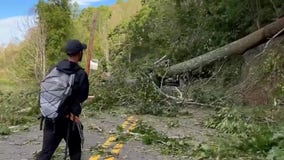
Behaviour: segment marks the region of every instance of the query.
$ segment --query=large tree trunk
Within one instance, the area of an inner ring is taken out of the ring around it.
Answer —
[[[257,45],[268,38],[270,38],[282,29],[284,28],[284,17],[282,17],[274,22],[250,34],[245,37],[235,41],[222,47],[202,55],[186,61],[172,66],[169,68],[168,73],[169,76],[179,74],[190,71],[208,64],[216,60],[227,57],[234,54],[243,54],[244,52],[252,47]]]

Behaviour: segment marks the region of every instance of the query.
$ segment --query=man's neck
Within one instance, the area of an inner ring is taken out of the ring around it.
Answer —
[[[68,61],[76,63],[78,63],[78,60],[74,57],[68,57]]]

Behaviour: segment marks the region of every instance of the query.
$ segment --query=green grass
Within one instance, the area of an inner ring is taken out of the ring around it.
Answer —
[[[0,91],[0,123],[2,126],[6,126],[8,128],[12,126],[18,130],[22,128],[23,129],[27,129],[24,126],[37,121],[37,117],[39,116],[39,110],[37,96],[38,91],[31,89],[33,88],[28,88],[24,90],[2,91]],[[1,127],[1,132],[4,131],[1,134],[11,133],[10,132],[6,132],[5,128]]]
[[[11,134],[11,130],[6,126],[2,126],[1,124],[0,129],[0,135],[7,135]]]
[[[278,113],[283,113],[283,109],[271,106],[267,106],[265,107],[257,107],[253,108],[247,107],[228,107],[222,108],[207,121],[203,124],[207,127],[213,128],[219,131],[214,138],[214,140],[209,143],[205,143],[199,146],[195,151],[196,157],[199,157],[211,159],[251,159],[258,160],[271,159],[276,160],[281,159],[281,154],[283,153],[284,145],[284,131],[280,124],[283,124],[283,120],[278,118]],[[266,158],[271,157],[273,158]]]
[[[142,122],[139,122],[135,129],[132,132],[140,134],[140,139],[144,144],[149,145],[153,145],[159,148],[160,148],[161,153],[167,155],[181,156],[188,157],[192,154],[192,149],[193,145],[191,143],[191,138],[170,138],[165,135],[165,134],[157,132],[154,128]]]
[[[11,91],[15,89],[16,89],[17,86],[16,83],[8,79],[5,79],[1,78],[0,81],[0,91]]]

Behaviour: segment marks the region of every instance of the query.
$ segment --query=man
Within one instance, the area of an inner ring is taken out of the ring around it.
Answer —
[[[80,123],[79,118],[82,109],[80,104],[87,99],[89,90],[89,84],[88,77],[86,73],[78,64],[82,59],[83,54],[83,50],[87,47],[86,45],[77,40],[70,40],[66,42],[65,50],[69,59],[60,61],[56,66],[58,70],[68,74],[75,74],[74,86],[72,87],[72,91],[71,95],[67,98],[62,107],[60,107],[61,111],[60,110],[61,115],[58,116],[55,120],[51,119],[45,118],[45,125],[43,135],[43,143],[42,150],[38,156],[37,160],[50,160],[53,154],[63,138],[66,141],[68,146],[70,158],[72,160],[81,160],[81,139],[80,130],[78,126],[73,125]]]

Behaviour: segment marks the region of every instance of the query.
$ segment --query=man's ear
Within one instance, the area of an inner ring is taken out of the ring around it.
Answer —
[[[83,53],[83,51],[80,51],[79,55],[78,53],[78,57],[79,59],[77,60],[82,61]]]

